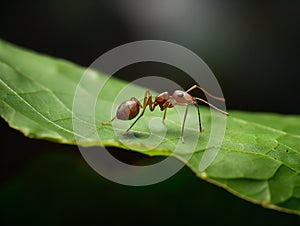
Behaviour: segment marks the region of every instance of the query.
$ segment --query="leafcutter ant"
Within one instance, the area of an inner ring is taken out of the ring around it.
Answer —
[[[128,129],[121,134],[121,136],[128,132],[144,114],[145,111],[148,105],[150,110],[150,111],[154,111],[155,107],[159,106],[161,111],[164,111],[163,118],[162,120],[164,121],[166,117],[166,112],[168,108],[172,108],[177,105],[186,106],[186,108],[183,120],[180,137],[183,144],[185,139],[183,137],[186,118],[188,111],[188,107],[193,104],[197,109],[198,114],[199,130],[201,132],[203,131],[202,128],[200,116],[199,101],[204,103],[216,110],[229,117],[229,114],[206,101],[200,98],[191,96],[189,92],[195,89],[200,89],[204,93],[213,98],[220,101],[225,101],[224,98],[214,96],[200,86],[194,85],[186,91],[177,90],[171,95],[167,92],[163,92],[156,96],[154,101],[152,100],[152,96],[149,90],[145,91],[143,106],[137,98],[133,97],[129,100],[125,101],[119,105],[115,116],[111,120],[107,122],[103,122],[102,124],[108,124],[117,118],[121,120],[130,120],[136,117],[142,108],[141,113],[131,125]]]

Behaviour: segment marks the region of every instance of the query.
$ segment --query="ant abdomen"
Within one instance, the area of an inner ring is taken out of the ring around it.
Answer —
[[[129,100],[125,101],[122,103],[120,105],[117,110],[116,115],[117,118],[121,120],[130,120],[136,117],[139,113],[140,108],[139,103],[138,103],[136,98],[132,98]]]

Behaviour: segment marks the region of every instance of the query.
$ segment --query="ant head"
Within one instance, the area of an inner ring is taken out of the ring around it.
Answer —
[[[177,105],[184,105],[191,104],[195,104],[195,101],[192,96],[187,93],[187,92],[181,90],[177,90],[173,93],[172,97],[176,102]]]

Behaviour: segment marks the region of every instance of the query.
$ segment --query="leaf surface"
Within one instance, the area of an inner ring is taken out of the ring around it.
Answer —
[[[134,85],[130,85],[123,81],[108,77],[94,70],[86,69],[61,59],[56,59],[19,48],[4,41],[0,41],[0,114],[8,122],[10,126],[30,137],[49,140],[61,143],[85,145],[114,146],[140,152],[149,155],[167,156],[172,155],[186,162],[189,167],[201,178],[220,186],[240,197],[266,207],[288,212],[300,214],[300,116],[294,115],[282,115],[270,113],[259,113],[235,111],[231,111],[231,116],[227,118],[226,130],[223,142],[218,145],[210,145],[210,137],[213,123],[212,118],[213,113],[207,107],[201,107],[201,118],[205,131],[200,134],[195,123],[196,111],[190,109],[184,136],[186,144],[182,144],[179,137],[182,117],[184,110],[180,107],[168,110],[165,125],[161,123],[162,112],[157,109],[153,112],[146,110],[145,114],[133,128],[132,132],[119,139],[118,134],[122,133],[129,125],[127,121],[115,120],[112,124],[102,125],[102,122],[107,121],[113,117],[119,104],[133,96],[143,100],[145,88]],[[219,149],[216,159],[203,171],[199,170],[199,164],[207,150],[212,150]],[[224,120],[224,116],[216,114],[214,123]],[[223,136],[222,131],[217,129],[213,135]],[[83,83],[81,79],[83,74],[87,75]],[[97,93],[100,85],[101,92]]]

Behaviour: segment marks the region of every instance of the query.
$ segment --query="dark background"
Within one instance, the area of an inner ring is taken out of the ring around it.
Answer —
[[[127,42],[148,39],[164,40],[179,44],[193,51],[205,61],[217,77],[227,101],[227,108],[254,111],[267,111],[289,114],[299,114],[300,110],[298,89],[299,85],[299,39],[300,1],[190,1],[169,0],[161,1],[103,1],[89,0],[83,1],[54,0],[50,1],[11,1],[1,4],[0,12],[0,38],[16,44],[43,53],[72,61],[83,66],[89,66],[98,56],[111,49]],[[76,147],[25,138],[22,134],[10,128],[1,119],[0,200],[0,219],[7,225],[19,224],[28,225],[79,223],[89,222],[152,223],[164,222],[169,224],[198,223],[241,223],[284,225],[299,225],[300,221],[298,216],[268,210],[235,197],[222,189],[197,179],[187,168],[168,180],[159,184],[145,187],[131,187],[115,184],[100,177],[85,163]],[[177,72],[160,65],[145,65],[134,67],[117,76],[130,80],[143,71],[149,74],[161,70],[167,73],[173,73],[176,81]],[[111,149],[114,154],[133,162],[141,158],[147,161],[147,157],[117,149]],[[191,85],[181,83],[185,87]]]

